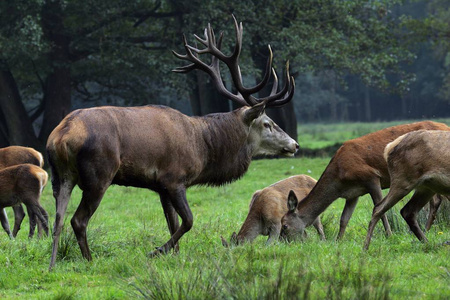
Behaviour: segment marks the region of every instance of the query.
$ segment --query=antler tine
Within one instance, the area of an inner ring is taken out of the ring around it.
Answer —
[[[291,101],[294,95],[295,89],[295,81],[293,77],[292,75],[290,80],[291,82],[291,84],[288,92],[284,98],[273,101],[268,103],[267,107],[280,107]]]
[[[248,88],[244,87],[241,72],[239,65],[239,57],[242,49],[243,33],[243,27],[242,22],[238,23],[234,15],[232,16],[234,23],[236,40],[233,52],[230,56],[225,55],[221,50],[223,38],[223,31],[217,39],[210,23],[204,30],[204,37],[194,35],[195,39],[206,48],[198,49],[197,45],[193,46],[188,45],[186,38],[183,34],[184,44],[186,55],[183,55],[172,51],[177,58],[191,62],[191,64],[176,68],[172,71],[180,73],[186,73],[198,68],[210,75],[213,83],[221,94],[230,99],[244,106],[253,106],[264,101],[270,106],[280,106],[291,99],[295,88],[293,79],[289,74],[289,67],[287,64],[286,79],[284,87],[281,91],[277,93],[278,87],[278,80],[275,73],[272,69],[273,55],[270,45],[268,46],[269,52],[264,75],[261,81],[255,86]],[[222,79],[220,72],[220,61],[222,61],[229,69],[233,83],[238,93],[233,93],[226,88]],[[262,90],[267,84],[270,79],[271,73],[274,74],[275,80],[270,95],[264,98],[257,98],[252,95]],[[212,56],[211,63],[207,64],[200,59],[200,55],[207,53]]]
[[[242,48],[243,28],[242,22],[238,23],[234,15],[232,15],[233,20],[234,22],[236,39],[235,48],[230,58],[234,60],[238,60]]]
[[[294,79],[289,73],[289,61],[287,61],[286,66],[286,75],[285,83],[283,89],[279,92],[274,94],[274,90],[276,93],[275,85],[275,81],[274,84],[271,94],[267,97],[260,99],[260,101],[266,101],[268,107],[280,106],[283,105],[291,100],[293,96],[295,89],[295,83]]]
[[[276,92],[278,88],[278,76],[277,76],[274,68],[272,68],[272,73],[274,77],[274,81],[270,95],[274,95]]]
[[[248,94],[253,94],[260,91],[266,85],[270,78],[272,65],[273,57],[273,53],[271,48],[269,44],[268,46],[269,52],[269,56],[267,60],[266,67],[263,79],[255,86],[251,88],[244,88]]]

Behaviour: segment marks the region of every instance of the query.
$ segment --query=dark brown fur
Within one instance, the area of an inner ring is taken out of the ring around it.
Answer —
[[[56,205],[56,215],[52,256],[50,268],[54,265],[63,219],[73,186],[78,185],[83,191],[82,200],[71,221],[75,233],[83,256],[90,261],[91,257],[86,238],[86,228],[90,218],[95,211],[109,185],[115,184],[153,189],[159,194],[172,238],[151,255],[166,253],[177,245],[178,241],[185,232],[189,231],[193,223],[192,214],[186,199],[186,189],[193,185],[222,185],[239,178],[247,171],[252,156],[260,154],[293,154],[299,146],[282,131],[274,130],[278,127],[263,113],[264,105],[258,105],[253,107],[244,107],[228,113],[213,114],[203,117],[189,117],[171,108],[159,106],[131,107],[127,108],[105,107],[77,110],[70,114],[54,129],[47,142],[47,150],[52,173],[52,182]],[[183,220],[180,227],[178,216]]]
[[[439,130],[450,130],[446,124],[427,121],[394,126],[345,142],[338,150],[326,168],[316,185],[307,197],[299,203],[297,210],[288,212],[283,219],[283,234],[291,236],[299,234],[308,226],[333,202],[339,197],[347,199],[341,218],[338,238],[342,238],[349,220],[360,196],[369,193],[375,205],[383,200],[381,190],[390,187],[390,179],[386,162],[383,156],[384,149],[386,145],[405,133],[422,129]],[[387,234],[390,234],[390,228],[385,216],[382,217]]]
[[[27,164],[25,163],[33,164],[42,168],[44,164],[43,157],[41,153],[32,148],[20,146],[8,146],[10,147],[0,148],[0,170],[7,167],[20,164]],[[10,237],[15,237],[20,229],[21,224],[25,216],[25,212],[21,204],[19,204],[12,207],[13,208],[15,220],[12,235],[10,229],[5,209],[0,214],[0,221],[4,229]],[[41,226],[39,222],[37,222],[38,226],[39,235],[41,235],[43,231]]]
[[[386,146],[385,155],[389,172],[391,176],[391,186],[389,192],[380,204],[375,206],[369,226],[364,248],[368,249],[375,225],[382,215],[413,190],[415,190],[414,194],[405,206],[401,210],[401,214],[417,238],[422,241],[428,241],[418,224],[417,219],[418,212],[437,194],[450,195],[450,153],[449,149],[450,145],[450,132],[438,130],[420,130],[403,135],[391,143]]]
[[[40,167],[30,164],[22,164],[0,169],[0,209],[10,206],[20,205],[22,202],[26,207],[29,215],[30,223],[30,228],[29,237],[31,238],[34,234],[37,219],[40,222],[46,234],[48,234],[48,215],[39,202],[42,190],[46,185],[48,178],[47,173]]]

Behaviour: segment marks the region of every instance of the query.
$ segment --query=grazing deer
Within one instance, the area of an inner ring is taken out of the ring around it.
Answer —
[[[388,167],[389,173],[391,177],[391,186],[388,193],[381,203],[375,206],[369,226],[364,248],[366,251],[369,247],[374,228],[381,216],[403,198],[413,190],[415,190],[414,194],[405,206],[401,210],[401,214],[409,226],[412,231],[420,241],[426,242],[427,240],[417,221],[417,213],[437,194],[450,195],[450,132],[437,130],[432,131],[426,130],[421,130],[403,135],[387,145],[384,154]]]
[[[43,157],[41,153],[32,148],[20,146],[8,146],[10,147],[0,148],[0,170],[10,166],[28,163],[33,164],[42,168],[44,164]],[[21,224],[25,216],[24,210],[20,204],[11,207],[13,208],[15,220],[12,235],[11,233],[8,220],[5,209],[0,212],[0,221],[3,227],[7,234],[11,237],[15,237],[20,229]],[[37,222],[38,226],[39,236],[42,232],[42,227],[40,226],[40,222]]]
[[[338,150],[328,165],[311,192],[297,205],[294,198],[292,205],[282,221],[282,235],[292,236],[300,235],[306,226],[310,225],[330,204],[340,197],[345,198],[346,202],[341,217],[338,239],[342,238],[349,220],[355,208],[359,197],[367,193],[371,195],[374,205],[380,203],[382,199],[382,189],[390,187],[390,179],[386,162],[383,156],[384,149],[386,145],[405,133],[422,129],[437,130],[450,130],[446,124],[427,121],[395,126],[380,130],[352,140],[346,141]],[[385,215],[381,216],[387,235],[391,233],[390,227]]]
[[[269,236],[267,243],[268,244],[278,239],[281,231],[281,219],[287,211],[287,200],[290,193],[294,193],[298,198],[303,199],[309,193],[317,181],[308,175],[296,175],[277,182],[261,190],[256,191],[252,197],[249,208],[249,212],[238,234],[234,231],[231,237],[231,244],[240,244],[246,241],[251,242],[259,235]],[[319,217],[317,217],[313,224],[322,239],[325,239],[323,228]],[[228,243],[222,238],[223,245],[228,246]]]
[[[146,188],[156,191],[159,195],[171,236],[165,244],[155,250],[151,255],[165,254],[178,245],[178,240],[193,226],[193,217],[186,198],[186,188],[200,184],[218,186],[237,180],[246,172],[253,156],[266,154],[293,156],[300,146],[264,114],[265,107],[281,106],[292,99],[294,91],[294,82],[287,69],[285,87],[277,93],[277,80],[275,80],[271,94],[263,99],[251,96],[262,89],[269,80],[272,61],[272,53],[268,58],[266,73],[261,83],[249,89],[243,86],[238,62],[242,41],[242,25],[234,21],[237,41],[231,57],[225,55],[219,50],[223,35],[217,41],[210,25],[205,31],[205,38],[196,37],[206,48],[198,49],[188,45],[184,37],[186,55],[175,54],[178,58],[192,62],[173,71],[185,73],[197,68],[209,74],[220,93],[243,106],[231,112],[211,114],[203,117],[190,117],[166,106],[120,107],[102,107],[76,110],[65,117],[49,136],[47,150],[52,173],[53,194],[56,200],[56,212],[53,236],[53,246],[50,269],[54,266],[65,212],[74,186],[78,185],[82,191],[82,199],[71,221],[83,257],[92,260],[86,237],[86,229],[90,219],[100,203],[105,192],[111,184]],[[234,94],[226,89],[220,75],[219,60],[227,65],[238,93]],[[201,54],[212,54],[212,60],[209,66],[199,59]],[[180,227],[178,216],[182,219]]]
[[[46,171],[39,167],[31,164],[22,164],[0,169],[0,208],[3,212],[4,207],[20,205],[22,202],[26,206],[30,222],[30,227],[29,238],[33,237],[36,225],[36,220],[41,223],[44,231],[48,236],[48,215],[39,202],[42,191],[46,184],[48,179],[48,175]],[[2,223],[4,227],[6,226]]]

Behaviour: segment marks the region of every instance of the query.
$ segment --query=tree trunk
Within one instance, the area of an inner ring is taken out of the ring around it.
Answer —
[[[364,91],[364,103],[365,117],[365,121],[367,122],[371,121],[372,117],[371,116],[371,105],[369,87],[367,86],[365,86]]]
[[[3,141],[0,141],[2,146],[6,146],[6,142],[10,145],[19,145],[32,147],[42,152],[42,145],[40,145],[37,139],[31,122],[24,106],[21,100],[17,85],[11,72],[5,68],[0,71],[0,109],[2,113],[3,121],[0,125],[1,129],[0,135]]]
[[[207,75],[200,71],[196,71],[195,80],[196,78],[196,86],[193,93],[192,92],[190,100],[192,111],[194,115],[204,115],[212,113],[223,112],[230,111],[229,100],[218,93],[216,89],[210,81]]]
[[[70,52],[69,48],[70,42],[70,37],[64,27],[64,12],[59,1],[46,1],[43,7],[42,14],[42,23],[43,31],[52,46],[48,54],[48,59],[51,69],[50,73],[46,78],[44,90],[44,97],[45,101],[44,106],[45,111],[43,123],[39,137],[42,142],[46,141],[50,133],[71,110],[71,97]]]

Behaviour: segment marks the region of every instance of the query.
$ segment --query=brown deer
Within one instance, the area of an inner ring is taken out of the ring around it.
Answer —
[[[403,198],[413,190],[415,190],[414,194],[405,206],[401,210],[401,214],[409,226],[412,231],[420,241],[428,241],[417,222],[417,213],[437,194],[450,195],[450,132],[437,130],[421,130],[403,135],[387,145],[384,154],[391,179],[391,186],[388,193],[381,203],[375,206],[369,226],[364,248],[366,251],[369,247],[374,228],[381,216]]]
[[[28,163],[33,164],[42,168],[44,164],[43,155],[39,152],[32,148],[20,146],[8,146],[10,147],[0,148],[0,170],[10,166]],[[16,236],[20,228],[22,222],[25,216],[25,212],[21,204],[19,204],[12,207],[13,208],[15,220],[12,235],[11,233],[8,220],[5,209],[0,212],[0,221],[3,227],[6,232],[11,238]],[[40,235],[42,234],[42,230],[41,223],[37,221],[39,234]]]
[[[256,191],[253,195],[249,207],[249,212],[238,234],[234,231],[231,237],[231,244],[236,245],[245,242],[251,242],[259,235],[269,236],[267,245],[279,239],[281,228],[281,219],[287,211],[287,200],[290,192],[295,194],[298,198],[303,199],[309,193],[317,181],[308,175],[296,175],[277,182],[261,190]],[[319,216],[313,223],[313,224],[321,238],[325,239],[323,228]],[[228,246],[228,244],[222,237],[222,242],[224,246]]]
[[[185,73],[197,68],[209,74],[220,93],[243,106],[231,112],[211,114],[203,117],[190,117],[166,106],[120,107],[102,107],[76,110],[65,117],[49,136],[47,150],[52,173],[53,194],[56,200],[56,212],[53,236],[53,246],[50,269],[54,266],[64,216],[72,190],[77,184],[82,191],[82,199],[71,221],[83,257],[92,260],[86,237],[86,228],[91,217],[97,208],[107,188],[112,184],[145,188],[156,191],[159,195],[171,236],[169,240],[149,255],[166,254],[172,249],[178,250],[178,240],[193,226],[193,217],[186,198],[186,188],[199,184],[217,186],[237,180],[246,172],[254,155],[276,155],[293,156],[300,146],[264,114],[265,107],[275,107],[283,105],[292,99],[294,91],[294,82],[287,69],[284,88],[278,92],[276,79],[269,96],[262,98],[251,96],[263,88],[269,80],[272,61],[272,53],[268,58],[266,73],[261,83],[249,89],[243,86],[238,62],[242,41],[242,25],[234,21],[236,32],[236,45],[232,54],[228,57],[219,50],[223,35],[217,41],[210,25],[206,30],[204,39],[195,37],[206,48],[198,49],[188,45],[184,37],[186,55],[175,54],[178,58],[192,62],[173,71]],[[226,89],[220,76],[219,60],[227,65],[238,93],[234,94]],[[201,54],[212,54],[212,60],[210,66],[199,59]],[[178,216],[182,219],[180,227]]]
[[[293,198],[289,210],[282,220],[282,235],[289,237],[301,234],[306,226],[310,225],[330,204],[340,197],[347,199],[341,217],[338,239],[342,238],[349,220],[355,208],[359,197],[367,193],[371,195],[374,205],[382,201],[382,189],[390,187],[390,179],[386,162],[383,156],[384,149],[387,144],[405,133],[422,129],[439,130],[450,130],[446,124],[427,121],[395,126],[383,129],[352,140],[346,141],[338,150],[328,165],[311,192],[297,205]],[[385,215],[381,216],[387,235],[391,233],[390,227]]]
[[[31,164],[21,164],[19,165],[11,166],[0,170],[0,208],[2,211],[5,207],[12,206],[16,206],[22,203],[26,206],[30,222],[29,238],[33,237],[36,225],[36,220],[41,223],[44,231],[48,236],[48,215],[39,202],[40,197],[43,189],[47,183],[48,175],[46,171],[39,167]]]

